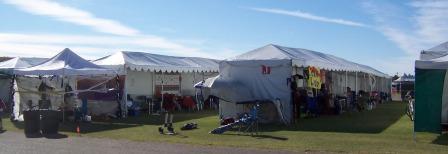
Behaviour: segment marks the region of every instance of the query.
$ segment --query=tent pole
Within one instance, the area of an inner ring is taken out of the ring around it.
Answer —
[[[162,74],[161,81],[162,85],[161,83],[161,98],[162,96],[161,101],[161,108],[163,111],[164,97],[164,92],[163,94],[164,88],[164,72],[162,69]]]
[[[63,119],[62,120],[64,124],[65,120],[65,93],[61,94],[64,96],[62,97],[63,99],[62,111]],[[62,77],[62,84],[64,87],[64,79],[63,81],[64,77],[64,74]]]
[[[358,73],[356,70],[355,75],[355,95],[358,91]]]
[[[121,102],[122,100],[123,112],[122,110],[123,115],[121,116],[126,117],[127,117],[127,113],[128,115],[127,111],[128,111],[127,107],[126,103],[127,105],[127,94],[128,96],[126,85],[127,85],[126,81],[127,75],[126,65],[123,65],[124,72],[125,76],[124,74],[123,85],[122,84],[123,89],[122,94],[122,98]]]
[[[14,115],[14,116],[13,116],[15,120],[17,117],[16,118],[14,114],[15,101],[14,103],[14,96],[15,92],[14,87],[15,75],[13,75],[11,79],[10,86],[9,90],[10,89],[9,97],[8,101],[10,105],[11,115]]]
[[[349,72],[345,71],[345,89],[347,89],[348,85],[348,80],[347,82],[348,77],[348,73]],[[347,92],[348,92],[348,91],[347,90]]]

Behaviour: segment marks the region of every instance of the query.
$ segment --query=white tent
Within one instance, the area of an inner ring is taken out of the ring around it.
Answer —
[[[67,48],[55,56],[45,61],[38,65],[26,68],[14,70],[14,74],[19,75],[61,75],[65,76],[80,75],[87,75],[110,74],[118,74],[114,70],[101,67],[90,62],[82,58],[69,49]]]
[[[194,57],[182,57],[161,55],[142,52],[121,51],[111,55],[94,61],[95,64],[109,68],[113,68],[118,71],[126,75],[126,79],[125,84],[127,93],[133,97],[141,95],[152,97],[161,91],[169,93],[184,95],[194,95],[195,91],[193,84],[213,76],[216,76],[218,71],[218,60]],[[166,88],[160,88],[164,86]]]
[[[8,104],[10,104],[12,99],[12,83],[11,76],[9,76],[13,73],[14,69],[26,68],[31,66],[36,65],[48,59],[46,58],[29,58],[18,57],[2,62],[0,62],[0,98]]]
[[[345,87],[350,87],[356,91],[361,90],[374,91],[390,92],[390,77],[387,75],[368,66],[359,64],[331,55],[304,49],[296,48],[290,48],[271,44],[226,60],[220,63],[220,76],[216,81],[226,81],[229,83],[238,83],[249,89],[254,100],[274,100],[279,99],[283,107],[283,113],[287,121],[292,120],[292,110],[290,90],[290,86],[288,82],[288,78],[295,74],[303,75],[303,71],[304,67],[311,66],[326,70],[330,73],[333,79],[333,91],[338,94],[345,92]],[[239,97],[225,96],[220,97],[235,98],[232,101],[236,102],[245,100],[238,100]],[[269,68],[269,73],[262,72],[266,66]],[[220,89],[225,87],[212,86],[212,89]],[[235,117],[237,115],[220,115],[223,116],[231,116]],[[229,108],[230,109],[235,109],[235,107]],[[218,92],[216,95],[220,95]]]
[[[15,58],[2,62],[0,62],[0,72],[7,73],[9,74],[13,72],[14,69],[26,68],[32,66],[36,65],[43,62],[44,61],[48,59],[46,58],[29,58],[19,57],[15,57]]]
[[[36,88],[39,84],[44,81],[57,91],[56,93],[51,93],[52,99],[57,100],[52,102],[60,104],[62,101],[64,94],[58,92],[64,91],[65,86],[68,85],[76,90],[76,80],[78,76],[107,75],[115,75],[117,74],[115,70],[99,66],[82,58],[70,50],[71,49],[66,48],[55,56],[37,65],[26,68],[16,69],[12,72],[16,75],[52,76],[56,76],[54,81],[52,78],[42,78],[42,80],[35,78],[23,77],[19,77],[16,79],[17,87],[16,91],[20,91],[14,95],[15,103],[16,103],[15,108],[21,106],[17,103],[23,104],[26,102],[24,98],[34,101],[39,97],[36,93],[38,88]],[[55,86],[57,85],[64,85],[64,86]],[[57,106],[52,104],[54,108]],[[28,95],[25,97],[21,95]]]
[[[448,55],[448,42],[444,42],[446,43],[443,43],[427,50],[423,50],[420,54],[420,60],[424,61],[429,60],[438,59],[436,58],[444,57]],[[435,61],[439,61],[441,60],[437,60]]]

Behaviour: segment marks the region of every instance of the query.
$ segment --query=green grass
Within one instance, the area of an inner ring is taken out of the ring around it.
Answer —
[[[448,136],[444,135],[425,133],[417,133],[417,142],[413,142],[412,127],[412,123],[404,113],[405,103],[392,102],[387,104],[379,105],[376,110],[353,113],[348,113],[338,116],[326,116],[310,119],[302,119],[298,125],[288,127],[280,125],[261,126],[261,134],[257,136],[244,135],[240,135],[236,132],[227,132],[222,135],[214,135],[207,133],[218,126],[218,120],[217,113],[213,111],[208,111],[192,113],[179,113],[175,115],[175,126],[179,135],[174,136],[160,135],[156,129],[160,126],[161,120],[159,116],[149,116],[133,117],[122,120],[114,120],[107,122],[97,122],[90,124],[84,124],[81,126],[82,136],[102,138],[121,139],[125,139],[137,141],[155,141],[217,146],[227,146],[290,150],[298,152],[310,151],[321,152],[375,153],[448,153]],[[75,136],[75,125],[71,123],[67,123],[61,126],[61,132],[70,136]],[[199,125],[199,129],[188,131],[181,131],[177,128],[188,122],[197,122]],[[5,128],[11,131],[22,131],[23,123],[13,124],[5,119]]]

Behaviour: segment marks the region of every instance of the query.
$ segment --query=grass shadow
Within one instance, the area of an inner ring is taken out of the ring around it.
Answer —
[[[135,127],[139,127],[145,125],[163,125],[165,116],[163,115],[153,115],[141,114],[143,115],[121,119],[100,120],[87,123],[79,123],[80,131],[81,134],[85,134],[106,131]],[[180,112],[174,113],[174,122],[183,122],[210,116],[213,116],[217,114],[215,110],[205,110],[207,111],[187,112]],[[64,132],[77,133],[76,129],[78,125],[77,123],[67,121],[59,124],[59,132]],[[25,126],[24,127],[24,122],[11,122],[17,128],[23,130]]]
[[[163,124],[165,119],[165,115],[163,114],[157,115],[153,115],[143,114],[138,116],[130,117],[123,119],[116,119],[109,121],[112,123],[128,124],[149,125],[161,125]],[[175,112],[174,115],[173,121],[174,123],[191,121],[191,120],[198,119],[211,116],[215,116],[218,114],[216,110],[203,110],[205,111],[184,112]]]
[[[263,125],[260,129],[267,132],[284,130],[291,131],[299,131],[322,132],[328,132],[351,133],[362,133],[373,134],[382,132],[398,121],[404,114],[404,109],[406,104],[402,103],[394,102],[389,102],[389,103],[377,105],[376,109],[370,111],[354,112],[347,112],[341,115],[336,116],[336,115],[321,116],[316,118],[305,119],[301,119],[298,123],[291,126],[286,127],[283,125]]]
[[[80,131],[83,134],[98,132],[112,130],[127,128],[140,126],[142,125],[130,124],[118,124],[107,122],[93,122],[89,123],[79,123]],[[65,132],[76,133],[77,124],[73,122],[65,122],[59,124],[59,132]],[[24,130],[25,126],[24,122],[12,122],[13,126],[21,130]],[[57,135],[41,136],[39,137],[45,137],[49,138],[54,139],[64,138],[64,134],[55,134]]]
[[[218,135],[222,135],[237,136],[244,136],[251,137],[257,139],[270,139],[284,141],[288,140],[288,138],[284,137],[275,136],[269,135],[261,135],[263,134],[251,135],[246,133],[242,134],[234,133],[225,133],[221,134]],[[234,131],[233,129],[232,131]]]
[[[448,146],[448,134],[446,133],[444,134],[443,134],[437,137],[432,143],[435,144]]]

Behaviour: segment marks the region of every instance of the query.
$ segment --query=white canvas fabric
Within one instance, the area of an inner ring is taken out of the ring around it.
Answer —
[[[18,69],[25,68],[39,64],[48,59],[46,58],[31,58],[18,57],[2,62],[0,62],[0,71],[4,72],[5,73],[12,73],[14,69]]]
[[[446,57],[442,57],[428,60],[416,60],[415,62],[415,66],[416,68],[425,69],[448,69],[448,56],[444,56]]]
[[[287,78],[291,76],[292,68],[291,60],[285,60],[262,60],[240,61],[222,61],[220,64],[220,75],[214,82],[212,86],[212,93],[233,103],[252,100],[269,100],[274,101],[278,98],[280,100],[285,118],[288,121],[292,120],[292,114],[291,93]],[[226,104],[221,111],[229,113],[235,113],[239,111],[232,111],[238,108],[234,104]],[[269,73],[262,73],[262,67],[263,65],[270,68]],[[237,115],[233,115],[234,118]]]
[[[448,54],[448,42],[444,42],[446,43],[443,43],[427,50],[422,51],[420,54],[420,60],[424,60],[424,61],[438,58],[447,56]]]
[[[82,58],[69,49],[67,48],[55,56],[45,61],[38,65],[26,68],[14,70],[14,74],[21,75],[64,75],[68,76],[77,75],[88,75],[111,74],[117,74],[114,70],[101,67],[90,62]]]
[[[312,66],[327,70],[334,71],[339,71],[362,72],[372,74],[376,76],[390,78],[387,74],[381,72],[369,66],[364,65],[355,63],[332,55],[300,48],[293,48],[276,45],[271,44],[251,51],[238,56],[227,59],[231,61],[250,60],[265,60],[286,59],[291,60],[293,66],[301,67],[305,67]]]
[[[107,56],[94,61],[93,62],[98,65],[110,68],[113,68],[122,72],[127,68],[138,71],[154,71],[175,72],[218,72],[219,62],[218,60],[204,58],[192,57],[181,57],[161,55],[142,52],[121,51],[116,53],[112,55]]]

